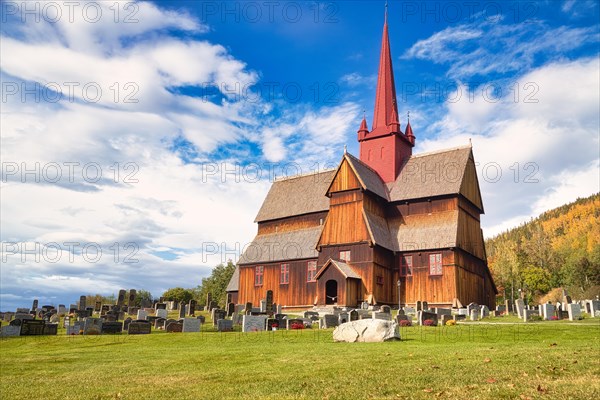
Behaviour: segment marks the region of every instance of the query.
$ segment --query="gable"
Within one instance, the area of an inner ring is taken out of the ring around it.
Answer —
[[[327,191],[327,195],[337,192],[363,188],[360,182],[349,163],[347,159],[344,157],[336,172],[334,177]]]
[[[472,153],[467,161],[460,188],[460,193],[472,203],[483,213],[483,206],[475,165]]]
[[[331,268],[335,268],[344,278],[349,279],[349,278],[354,279],[361,279],[361,276],[355,272],[353,268],[348,264],[344,262],[334,260],[330,258],[318,272],[315,276],[315,279],[319,279],[327,269]]]

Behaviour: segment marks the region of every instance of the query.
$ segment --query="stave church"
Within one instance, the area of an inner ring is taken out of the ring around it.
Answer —
[[[480,218],[484,211],[471,145],[428,153],[412,154],[416,139],[409,120],[403,131],[399,121],[387,19],[384,23],[372,126],[370,130],[364,117],[358,130],[359,157],[344,152],[337,169],[277,180],[272,185],[255,219],[258,226],[257,235],[241,256],[227,288],[228,302],[257,304],[271,289],[274,302],[286,308],[305,308],[324,305],[357,306],[364,302],[371,304],[412,305],[419,301],[427,301],[430,306],[445,307],[473,302],[494,307],[497,291],[487,264]]]

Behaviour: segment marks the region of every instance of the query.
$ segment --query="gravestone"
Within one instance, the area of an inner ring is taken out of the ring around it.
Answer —
[[[213,326],[217,326],[217,321],[220,319],[224,319],[226,318],[226,314],[225,310],[215,309],[214,308],[213,315]]]
[[[467,305],[467,315],[471,315],[472,310],[476,310],[477,313],[481,312],[480,311],[480,306],[476,303],[469,303],[471,304]]]
[[[189,302],[187,311],[189,316],[194,316],[196,311],[196,304],[197,306],[196,300],[192,299]]]
[[[126,290],[122,289],[118,291],[119,292],[116,305],[119,307],[120,307],[124,306],[125,302]]]
[[[388,321],[392,320],[392,318],[391,313],[389,313],[373,311],[372,314],[372,319],[388,320]]]
[[[179,318],[182,319],[186,317],[186,304],[182,303],[181,302],[179,309]]]
[[[466,315],[458,314],[456,315],[453,316],[453,317],[455,321],[461,321],[466,320]]]
[[[167,310],[167,303],[161,303],[159,302],[155,304],[155,310],[161,309],[166,310]]]
[[[265,299],[261,299],[263,300],[260,300],[260,312],[266,312],[266,305],[267,303]]]
[[[304,318],[308,318],[311,319],[315,318],[317,319],[319,318],[319,314],[318,312],[310,311],[305,311],[303,315]]]
[[[301,319],[288,319],[287,321],[286,319],[286,324],[285,326],[287,330],[296,329],[303,329],[304,327],[304,321]]]
[[[21,326],[6,325],[1,327],[1,332],[0,336],[5,337],[7,337],[20,336]]]
[[[506,313],[510,313],[513,312],[513,303],[509,300],[505,300],[505,311]]]
[[[36,311],[38,307],[38,299],[34,299],[32,303],[32,306],[30,311],[32,312],[36,312]]]
[[[438,316],[446,315],[450,315],[452,314],[450,309],[444,308],[436,307],[435,306],[434,311]]]
[[[588,300],[589,308],[590,308],[589,313],[592,318],[598,317],[598,313],[600,312],[600,300],[590,300],[589,302]]]
[[[60,320],[60,318],[58,314],[52,314],[49,319],[49,322],[52,323],[58,323]]]
[[[266,294],[265,305],[265,312],[266,312],[270,315],[274,314],[273,305],[273,291],[271,290],[267,290]]]
[[[267,331],[271,331],[279,329],[285,327],[286,325],[284,320],[279,320],[275,318],[268,318],[266,322],[266,329]]]
[[[85,335],[97,335],[101,334],[102,330],[102,326],[103,322],[100,318],[93,318],[87,317],[89,318],[85,318],[83,330]]]
[[[413,307],[404,307],[404,311],[406,315],[415,315],[416,313],[416,309]]]
[[[131,322],[132,322],[132,318],[129,317],[125,319],[123,323],[123,331],[128,331],[128,327]]]
[[[424,311],[422,311],[417,313],[417,318],[418,322],[421,326],[425,325],[425,321],[430,320],[432,321],[431,326],[437,326],[438,322],[438,315],[435,313]]]
[[[67,314],[67,310],[64,304],[59,304],[57,312],[59,316],[63,316]]]
[[[391,307],[388,305],[382,305],[379,310],[382,314],[383,313],[391,314]]]
[[[101,308],[100,315],[104,315],[111,310],[111,305],[107,304],[103,304]]]
[[[137,315],[137,319],[140,320],[146,320],[148,315],[147,311],[145,310],[138,310]]]
[[[167,319],[165,322],[164,320],[163,329],[166,330],[167,326],[172,323],[179,322],[173,319]]]
[[[230,302],[227,306],[227,317],[231,317],[233,314],[235,310],[235,304]]]
[[[83,295],[81,296],[80,297],[78,309],[81,310],[85,310],[86,308],[86,296]]]
[[[219,307],[217,302],[215,301],[211,301],[209,305],[209,310],[207,311],[212,311],[214,309]]]
[[[337,315],[333,314],[325,314],[321,320],[320,321],[320,328],[323,329],[327,329],[339,326],[339,320]]]
[[[248,315],[244,315],[242,319],[242,332],[248,332],[265,331],[267,316],[262,315],[258,316]]]
[[[573,321],[581,319],[581,307],[579,304],[573,303],[567,303],[567,307],[568,317],[570,321]]]
[[[44,335],[44,328],[46,324],[44,320],[31,320],[23,319],[21,321],[21,325],[20,336],[31,336]]]
[[[224,319],[220,319],[218,320],[217,321],[217,331],[220,332],[229,332],[233,331],[233,321],[231,320]]]
[[[166,318],[159,318],[161,317],[154,319],[154,328],[157,329],[162,329],[164,328],[164,324],[166,320]]]
[[[354,321],[358,320],[358,311],[356,310],[351,310],[349,314],[350,321]]]
[[[528,322],[531,318],[533,316],[540,313],[536,310],[524,309],[523,312],[523,320],[524,322]]]
[[[247,302],[245,306],[244,313],[246,315],[250,315],[252,311],[253,306],[252,302]]]
[[[102,327],[102,334],[114,334],[121,333],[123,329],[123,324],[122,322],[118,322],[114,321],[116,322],[103,322]]]
[[[420,311],[422,311],[423,307],[422,308],[422,303],[421,301],[417,301],[415,307],[417,312]]]
[[[83,327],[81,323],[79,322],[75,322],[74,325],[72,325],[66,326],[66,335],[72,336],[73,335],[78,335],[83,332]]]
[[[403,314],[400,314],[396,315],[396,321],[399,325],[401,321],[410,321],[409,317],[407,315]]]
[[[480,309],[480,317],[481,319],[489,317],[489,309],[486,305],[482,305]]]
[[[524,302],[523,299],[519,299],[515,300],[515,306],[517,314],[520,319],[523,318],[523,312],[525,308]]]
[[[185,318],[183,321],[182,331],[185,332],[200,332],[201,326],[201,322],[199,319],[195,318]]]
[[[346,312],[342,312],[338,314],[339,325],[340,324],[344,323],[349,322],[349,314]]]
[[[205,316],[201,315],[197,316],[196,318],[201,321],[201,324],[204,324],[205,322]]]
[[[428,303],[427,301],[423,301],[422,304],[423,311],[428,311],[429,309]]]
[[[95,301],[94,311],[99,313],[101,311],[102,307],[102,302],[100,301]]]
[[[128,303],[128,307],[134,307],[135,305],[135,303],[137,292],[135,289],[130,289],[129,292]]]
[[[130,334],[150,334],[151,332],[151,323],[145,320],[134,320],[136,321],[131,321],[128,325],[127,333]]]
[[[165,309],[157,309],[155,313],[158,318],[162,318],[164,319],[168,318],[168,311]]]
[[[506,312],[506,310],[505,306],[501,305],[497,305],[495,311],[499,314],[501,314]]]
[[[473,308],[473,309],[470,310],[470,320],[473,321],[477,321],[478,319],[478,314],[479,316],[478,310],[477,310]]]
[[[541,305],[542,315],[543,319],[545,320],[549,320],[553,319],[551,317],[555,316],[556,310],[555,306],[549,303],[547,303]]]

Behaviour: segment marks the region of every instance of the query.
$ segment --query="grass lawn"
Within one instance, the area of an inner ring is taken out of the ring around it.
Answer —
[[[493,318],[498,324],[462,324],[452,327],[410,327],[401,329],[402,341],[382,343],[333,343],[331,330],[281,331],[243,334],[238,332],[220,333],[206,331],[196,334],[154,332],[150,335],[80,336],[67,337],[61,329],[58,336],[5,338],[0,341],[0,398],[5,399],[211,399],[247,398],[294,399],[300,398],[349,399],[412,398],[483,399],[600,399],[600,319],[589,319],[573,323],[566,321],[551,321],[523,324],[509,318]]]

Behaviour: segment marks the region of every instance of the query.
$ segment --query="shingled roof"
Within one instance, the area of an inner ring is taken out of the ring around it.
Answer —
[[[367,228],[374,243],[382,247],[386,248],[390,250],[395,250],[396,246],[395,241],[390,233],[388,222],[382,217],[365,210],[363,210],[364,218]]]
[[[318,254],[316,247],[323,226],[308,228],[285,232],[257,235],[238,260],[238,265],[249,264],[263,263],[297,259],[316,258]]]
[[[226,293],[227,292],[239,291],[239,266],[236,265],[234,272],[230,280],[226,289]]]
[[[460,190],[466,173],[468,173],[469,161],[473,159],[471,146],[466,146],[440,151],[420,154],[411,156],[403,166],[399,175],[395,181],[388,184],[390,202],[403,201],[413,199],[427,198],[437,196],[462,193],[474,204],[482,209],[481,200]]]
[[[258,222],[323,211],[329,210],[329,200],[326,196],[327,190],[335,173],[334,169],[322,172],[294,177],[275,181],[272,185],[254,221]]]
[[[387,200],[389,200],[388,190],[385,184],[377,173],[377,172],[349,153],[345,153],[344,157],[348,160],[353,170],[356,174],[364,189],[369,191]]]
[[[389,221],[390,234],[394,242],[396,251],[406,251],[435,249],[453,247],[457,246],[458,220],[458,210],[453,210],[432,214],[423,214],[411,215]]]
[[[362,279],[360,275],[356,273],[350,265],[344,262],[335,260],[329,258],[327,262],[323,266],[317,273],[315,276],[315,279],[319,279],[319,278],[324,272],[327,269],[331,266],[335,266],[342,274],[346,278]]]

